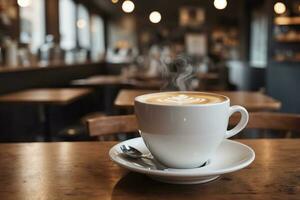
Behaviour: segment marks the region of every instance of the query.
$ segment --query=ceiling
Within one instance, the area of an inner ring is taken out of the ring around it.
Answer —
[[[109,0],[88,0],[90,1],[101,10],[107,14],[112,15],[115,13],[117,13],[117,9],[115,5]]]
[[[225,10],[217,10],[213,4],[214,0],[132,0],[135,5],[135,9],[133,13],[129,14],[125,14],[122,10],[122,4],[124,0],[119,0],[118,3],[114,4],[109,0],[89,0],[101,10],[108,14],[112,17],[118,17],[124,15],[128,15],[135,16],[140,23],[145,24],[152,26],[148,19],[149,15],[152,11],[159,11],[162,16],[162,20],[161,25],[170,25],[171,27],[177,25],[178,20],[179,16],[179,8],[184,6],[199,7],[205,9],[205,18],[212,24],[224,24],[224,21],[234,21],[236,22],[241,21],[245,14],[249,9],[249,5],[255,3],[263,4],[264,0],[227,0],[228,4]]]

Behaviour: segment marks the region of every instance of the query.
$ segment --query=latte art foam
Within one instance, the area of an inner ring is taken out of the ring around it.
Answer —
[[[157,100],[158,102],[170,104],[188,104],[199,103],[205,101],[205,99],[197,97],[187,96],[189,95],[179,94],[181,95],[174,96],[158,99]]]
[[[206,104],[219,103],[227,100],[225,97],[220,95],[208,93],[194,92],[161,92],[163,93],[158,93],[149,95],[149,97],[147,94],[143,100],[147,103],[157,104],[168,105],[183,105],[202,104]]]

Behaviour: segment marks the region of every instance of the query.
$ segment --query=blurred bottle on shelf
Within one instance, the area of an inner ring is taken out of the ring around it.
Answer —
[[[18,65],[18,43],[16,41],[9,38],[5,38],[7,39],[4,39],[5,53],[5,66],[12,67],[17,67]]]
[[[58,44],[54,42],[54,36],[52,35],[47,35],[45,41],[45,43],[40,47],[38,52],[39,56],[39,60],[42,65],[54,64],[58,64],[62,62],[64,58],[63,51]]]
[[[76,63],[85,63],[88,59],[89,55],[89,51],[87,49],[81,48],[76,48],[75,53],[75,59]]]
[[[33,63],[32,56],[32,55],[29,48],[28,44],[19,44],[18,52],[19,64],[21,66],[27,67],[28,66]]]

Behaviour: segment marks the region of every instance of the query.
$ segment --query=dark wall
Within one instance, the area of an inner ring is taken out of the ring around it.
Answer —
[[[267,93],[282,102],[282,111],[292,113],[300,113],[300,63],[270,63],[267,69]]]
[[[269,25],[268,50],[268,64],[266,74],[266,88],[268,94],[282,102],[282,107],[281,111],[285,112],[294,113],[300,113],[300,105],[299,101],[300,97],[300,62],[275,62],[273,59],[273,51],[276,49],[294,49],[290,46],[299,47],[299,44],[295,43],[287,44],[283,43],[281,44],[274,41],[274,34],[273,36],[274,27],[273,23],[274,15],[273,7],[276,0],[268,0],[267,3],[268,21]],[[285,1],[285,3],[290,3],[294,1]]]

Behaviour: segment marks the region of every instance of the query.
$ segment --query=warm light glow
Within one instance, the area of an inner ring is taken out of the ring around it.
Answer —
[[[117,4],[119,0],[111,0],[111,2],[115,4],[116,2]]]
[[[124,12],[129,13],[130,13],[134,10],[135,6],[133,2],[129,0],[125,0],[122,5],[122,8]]]
[[[18,0],[17,2],[20,7],[27,7],[31,4],[31,0]]]
[[[280,14],[281,14],[285,13],[286,9],[286,8],[285,4],[281,2],[277,2],[276,4],[275,2],[274,9],[275,13]]]
[[[153,23],[159,23],[161,20],[161,14],[159,12],[155,11],[151,12],[149,16],[149,20]]]
[[[214,0],[214,4],[215,8],[221,10],[226,8],[227,4],[227,0]]]
[[[79,29],[83,29],[86,25],[86,21],[83,19],[79,19],[76,24],[77,24],[77,26]]]

